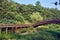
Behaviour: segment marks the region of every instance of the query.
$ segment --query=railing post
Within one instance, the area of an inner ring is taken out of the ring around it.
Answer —
[[[8,28],[6,26],[6,36],[8,33]]]
[[[19,33],[17,31],[17,27],[15,27],[15,33]]]
[[[0,37],[1,35],[2,28],[0,26]]]
[[[13,26],[11,31],[12,31],[13,34],[14,32],[14,28]]]

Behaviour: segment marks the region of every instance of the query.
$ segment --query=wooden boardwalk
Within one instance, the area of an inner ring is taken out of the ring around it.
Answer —
[[[51,19],[47,20],[44,20],[37,22],[33,24],[0,24],[0,36],[3,30],[3,28],[6,33],[7,35],[9,31],[13,33],[19,33],[21,29],[22,28],[26,28],[31,27],[31,26],[35,28],[41,25],[52,24],[60,24],[60,19]]]
[[[42,25],[53,24],[60,24],[60,19],[48,19],[50,20],[45,20],[39,21],[32,25],[34,28],[35,28]]]
[[[25,25],[19,24],[0,24],[0,36],[3,30],[6,32],[7,35],[9,31],[13,33],[19,33],[22,27],[23,28],[27,28],[31,25],[29,24],[23,24]]]

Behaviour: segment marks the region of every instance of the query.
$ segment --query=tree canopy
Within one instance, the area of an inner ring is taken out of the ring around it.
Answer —
[[[37,1],[35,5],[31,4],[25,5],[27,4],[21,4],[17,3],[12,0],[0,0],[0,23],[6,24],[4,23],[9,24],[7,23],[11,24],[10,23],[16,24],[21,23],[25,23],[25,21],[28,21],[30,23],[34,23],[34,22],[46,19],[53,18],[60,18],[60,10],[59,10],[55,8],[56,9],[52,8],[46,8],[42,6],[41,5],[40,1]],[[12,22],[12,20],[13,20],[13,21]]]

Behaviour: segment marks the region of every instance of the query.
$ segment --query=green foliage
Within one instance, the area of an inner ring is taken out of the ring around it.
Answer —
[[[16,20],[12,20],[0,19],[0,24],[16,24],[18,22]]]
[[[38,0],[35,5],[29,4],[28,5],[25,5],[25,4],[19,4],[19,3],[14,2],[13,0],[0,0],[0,20],[8,20],[6,21],[7,24],[10,23],[9,20],[13,20],[18,22],[16,22],[16,25],[18,23],[20,24],[20,23],[24,23],[26,21],[33,23],[37,21],[39,21],[44,19],[49,19],[49,18],[60,18],[60,10],[57,9],[56,7],[54,10],[52,7],[50,10],[49,8],[45,8],[41,6],[40,2]],[[3,21],[0,21],[1,23],[3,23]],[[14,23],[13,21],[12,23]],[[7,21],[8,21],[8,22]]]
[[[17,14],[15,17],[16,20],[21,22],[22,23],[23,22],[24,24],[24,18],[21,14]]]
[[[43,17],[38,13],[40,12],[35,12],[37,13],[32,13],[31,17],[30,15],[32,22],[34,22],[38,21],[43,20]]]
[[[9,33],[6,37],[5,32],[2,33],[2,37],[0,37],[2,40],[3,38],[8,39],[8,38],[13,39],[14,38],[18,40],[18,39],[21,39],[21,40],[60,40],[59,38],[59,35],[60,35],[60,28],[59,25],[57,25],[59,28],[57,28],[55,27],[56,26],[56,24],[49,24],[49,25],[44,25],[44,27],[48,26],[49,28],[46,29],[46,28],[45,29],[44,28],[36,28],[34,32],[28,34],[22,35],[21,34],[14,34],[14,35],[12,33]],[[29,31],[27,29],[22,29],[26,31]],[[32,30],[31,27],[30,30]],[[51,26],[51,29],[50,26]],[[51,25],[52,25],[52,26]],[[54,28],[53,27],[54,27]]]

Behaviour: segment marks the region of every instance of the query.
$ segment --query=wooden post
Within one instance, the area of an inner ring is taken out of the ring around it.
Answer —
[[[6,28],[6,34],[8,34],[8,28]]]
[[[0,26],[0,35],[1,37],[1,33],[2,29],[1,31],[2,28]]]
[[[14,28],[13,26],[11,32],[14,33]]]
[[[16,28],[16,33],[20,33],[21,32],[21,28],[19,27]]]
[[[17,27],[15,27],[15,33],[17,33]]]

